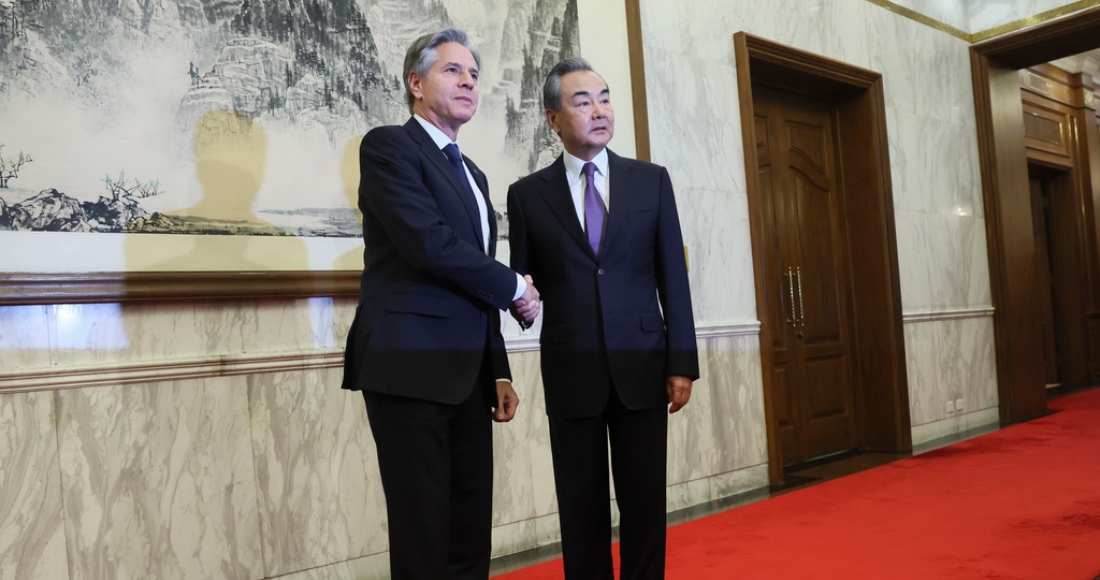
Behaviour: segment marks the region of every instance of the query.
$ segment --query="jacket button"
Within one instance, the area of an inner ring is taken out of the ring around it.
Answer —
[[[599,270],[598,268],[597,274],[601,276],[605,274],[605,270],[601,268]]]

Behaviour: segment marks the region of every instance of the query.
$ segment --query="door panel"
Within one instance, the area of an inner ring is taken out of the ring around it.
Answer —
[[[1041,329],[1043,349],[1044,381],[1047,385],[1059,384],[1058,359],[1053,302],[1054,288],[1054,280],[1051,267],[1048,230],[1050,199],[1048,184],[1044,184],[1040,178],[1030,177],[1029,182],[1032,205],[1033,231],[1035,246],[1036,275],[1038,282],[1039,298],[1037,306]]]
[[[852,377],[846,265],[840,218],[840,194],[837,176],[832,106],[826,103],[754,85],[754,106],[764,227],[766,234],[765,285],[768,289],[767,322],[774,330],[772,344],[776,407],[784,464],[788,465],[857,447]]]

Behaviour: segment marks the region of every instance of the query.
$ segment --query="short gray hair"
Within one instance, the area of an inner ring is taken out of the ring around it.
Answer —
[[[565,75],[573,72],[586,71],[595,72],[589,63],[582,58],[575,57],[561,61],[552,68],[544,82],[543,91],[543,105],[546,110],[560,111],[562,102],[561,78]]]
[[[403,83],[405,87],[405,96],[408,107],[411,113],[415,102],[415,98],[409,86],[409,79],[410,73],[415,72],[422,78],[427,76],[431,68],[438,59],[437,47],[448,42],[458,43],[470,51],[479,70],[481,66],[479,54],[470,46],[467,34],[460,29],[449,28],[424,35],[416,39],[408,49],[405,56],[403,70]]]

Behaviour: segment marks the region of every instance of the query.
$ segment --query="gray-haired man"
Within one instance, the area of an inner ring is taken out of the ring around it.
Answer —
[[[547,122],[561,139],[566,152],[552,164],[512,184],[508,194],[511,265],[518,272],[535,276],[547,303],[541,333],[541,360],[567,580],[613,580],[608,475],[610,462],[620,514],[621,579],[626,580],[659,580],[665,576],[665,488],[667,416],[687,404],[699,369],[689,284],[678,216],[669,173],[660,166],[618,156],[606,147],[614,134],[614,115],[608,85],[583,59],[568,59],[554,66],[543,87]]]
[[[492,454],[491,420],[506,422],[513,418],[519,401],[511,384],[509,366],[500,329],[499,311],[510,307],[515,317],[529,324],[538,314],[539,302],[534,286],[495,259],[496,226],[485,177],[473,162],[459,153],[456,142],[459,129],[477,110],[479,60],[461,31],[450,29],[418,38],[406,53],[404,72],[407,101],[413,116],[405,125],[374,128],[364,137],[360,149],[359,206],[363,213],[364,263],[360,301],[347,341],[343,389],[362,391],[378,452],[378,461],[388,511],[391,573],[396,580],[487,579],[491,546]]]

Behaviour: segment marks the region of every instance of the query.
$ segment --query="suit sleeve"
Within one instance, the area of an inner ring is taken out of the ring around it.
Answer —
[[[521,275],[529,275],[528,239],[525,221],[516,184],[512,184],[508,191],[507,201],[509,228],[510,267]]]
[[[459,237],[445,219],[423,177],[424,171],[415,146],[396,146],[391,135],[377,129],[365,135],[360,148],[361,179],[359,200],[361,211],[375,214],[403,258],[414,267],[455,285],[475,297],[499,309],[507,308],[517,288],[516,274],[510,269]]]
[[[697,379],[699,375],[697,347],[693,313],[682,234],[671,181],[666,169],[662,167],[660,178],[659,212],[655,262],[659,297],[664,315],[667,335],[666,376],[679,375]]]

